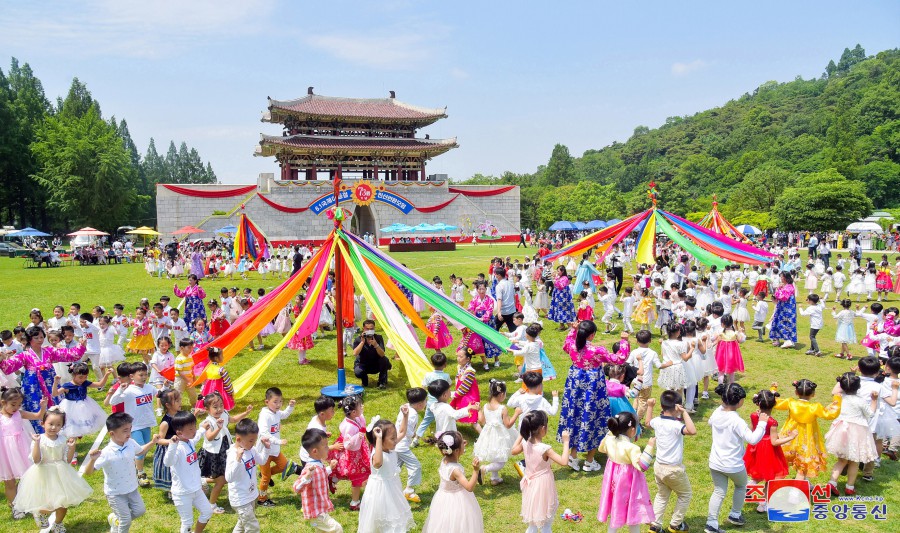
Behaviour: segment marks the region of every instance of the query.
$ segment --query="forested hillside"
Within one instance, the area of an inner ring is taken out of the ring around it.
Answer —
[[[7,75],[0,68],[0,223],[18,227],[33,226],[45,231],[61,232],[86,225],[109,231],[122,224],[155,226],[156,216],[155,195],[156,183],[217,183],[211,164],[204,164],[197,150],[182,142],[179,148],[171,140],[166,153],[160,155],[152,138],[143,157],[131,137],[126,120],[103,116],[99,105],[85,85],[75,77],[65,98],[59,97],[53,104],[46,96],[41,82],[27,63],[21,65],[14,57]]]
[[[837,63],[831,61],[820,78],[782,83],[771,81],[723,106],[684,117],[671,117],[657,130],[638,125],[628,141],[585,152],[580,158],[571,156],[566,146],[556,145],[546,166],[540,166],[534,174],[507,173],[499,177],[476,175],[465,183],[505,183],[522,185],[522,227],[545,228],[555,220],[584,220],[620,218],[647,207],[646,184],[652,180],[659,185],[661,208],[687,215],[710,210],[713,194],[717,194],[722,212],[736,223],[750,223],[764,227],[836,229],[876,208],[900,206],[900,50],[889,50],[867,58],[863,48],[846,49]]]

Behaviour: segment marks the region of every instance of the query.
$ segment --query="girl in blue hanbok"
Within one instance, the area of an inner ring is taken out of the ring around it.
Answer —
[[[557,272],[553,282],[554,288],[547,317],[550,320],[556,322],[560,325],[560,330],[564,330],[572,324],[575,320],[575,309],[572,294],[569,286],[570,280],[566,272],[565,267],[560,265],[557,269]]]

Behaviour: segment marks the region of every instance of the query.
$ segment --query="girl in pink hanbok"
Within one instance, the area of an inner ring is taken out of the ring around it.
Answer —
[[[476,292],[469,304],[468,311],[492,328],[495,328],[494,317],[495,300],[487,292],[487,285],[483,280],[474,282]],[[488,359],[493,359],[495,368],[500,366],[499,357],[502,352],[498,346],[483,340],[480,336],[473,332],[467,331],[468,337],[464,333],[463,340],[459,345],[459,349],[472,348],[472,355],[481,355],[485,370],[490,369]]]
[[[426,325],[428,329],[434,336],[434,338],[428,337],[424,348],[439,351],[444,348],[451,345],[453,341],[452,335],[450,333],[444,318],[439,311],[434,311],[430,317]]]

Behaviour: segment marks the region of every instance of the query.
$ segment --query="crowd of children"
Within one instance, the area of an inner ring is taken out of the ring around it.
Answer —
[[[367,416],[362,397],[315,398],[306,430],[289,435],[281,426],[298,406],[275,386],[265,390],[261,409],[248,406],[235,412],[234,393],[221,349],[208,345],[254,302],[250,290],[223,289],[221,299],[208,302],[196,279],[175,293],[185,299],[187,322],[165,297],[155,304],[144,301],[131,316],[117,303],[110,317],[100,305],[87,314],[57,306],[49,321],[32,309],[30,327],[1,332],[0,471],[13,519],[32,514],[40,527],[63,532],[66,510],[83,502],[93,491],[74,468],[76,440],[106,431],[110,442],[87,453],[83,476],[102,469],[110,530],[125,533],[146,510],[139,488],[164,489],[180,520],[180,531],[200,532],[226,509],[219,504],[225,489],[237,532],[261,531],[256,508],[277,506],[270,489],[278,480],[296,476],[290,485],[302,504],[303,517],[315,531],[341,532],[330,496],[343,485],[349,485],[351,511],[358,512],[358,532],[408,531],[415,527],[411,504],[421,504],[422,465],[414,449],[429,443],[439,450],[438,485],[422,527],[425,532],[480,532],[486,525],[476,494],[478,485],[505,483],[500,473],[509,465],[521,479],[521,518],[528,532],[550,532],[560,507],[551,464],[603,475],[596,519],[615,530],[687,531],[685,516],[698,480],[689,478],[684,462],[684,437],[702,432],[690,417],[708,396],[710,379],[722,403],[706,421],[712,436],[709,459],[711,491],[704,531],[720,533],[720,511],[733,484],[728,523],[741,526],[747,482],[761,483],[793,476],[808,480],[830,470],[832,493],[838,495],[840,476],[846,476],[843,494],[854,495],[856,479],[872,480],[882,453],[895,460],[900,449],[900,310],[876,302],[864,311],[845,298],[833,311],[841,357],[851,359],[857,318],[868,323],[861,344],[868,350],[855,371],[838,376],[828,406],[813,401],[818,384],[804,378],[792,383],[795,397],[781,399],[776,382],[751,396],[757,408],[746,421],[738,412],[748,394],[739,383],[745,370],[741,348],[748,324],[762,336],[770,321],[767,295],[778,288],[777,269],[726,267],[702,277],[695,267],[680,284],[666,268],[640,266],[634,284],[620,294],[598,270],[576,265],[548,269],[537,260],[526,265],[499,261],[516,287],[517,312],[514,316],[515,391],[509,395],[505,381],[490,379],[483,404],[473,354],[499,362],[499,353],[466,331],[455,353],[456,375],[448,374],[445,350],[453,341],[443,316],[433,310],[428,322],[432,367],[419,387],[410,388],[396,414]],[[816,336],[823,326],[825,302],[844,295],[840,261],[836,273],[811,265],[806,277],[810,346],[808,354],[821,355]],[[543,383],[556,375],[544,352],[540,312],[570,331],[563,349],[573,360],[560,409],[559,393],[544,396]],[[494,326],[494,301],[486,280],[475,280],[469,309]],[[595,304],[606,334],[623,327],[610,351],[596,343]],[[453,276],[450,299],[464,304],[466,284]],[[551,419],[559,413],[559,452],[547,439]],[[312,339],[298,339],[295,345],[302,365]],[[88,394],[90,389],[106,390],[104,402],[110,415]],[[338,409],[344,416],[334,436],[327,428]],[[303,300],[279,314],[279,321],[298,314]],[[654,328],[663,336],[659,354],[650,347]],[[470,470],[459,462],[469,448],[474,452]],[[818,420],[834,420],[823,440]],[[145,471],[145,456],[153,451],[152,478]],[[890,290],[875,272],[875,293]],[[780,432],[774,411],[788,411]],[[676,501],[670,519],[664,519],[672,494]],[[645,476],[653,468],[655,497]],[[288,332],[276,319],[271,331]],[[604,465],[594,459],[597,451],[607,457]],[[125,361],[125,350],[141,360]],[[193,384],[204,377],[199,396]],[[651,435],[642,448],[636,442]],[[432,286],[443,291],[438,277]]]

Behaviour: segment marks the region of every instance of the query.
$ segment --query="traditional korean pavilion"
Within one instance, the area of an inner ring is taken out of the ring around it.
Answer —
[[[398,101],[393,90],[388,98],[372,99],[333,97],[315,94],[311,86],[304,98],[284,101],[268,98],[268,110],[263,113],[262,121],[283,125],[282,136],[262,135],[255,155],[276,158],[280,166],[280,181],[332,179],[339,167],[344,178],[353,178],[390,181],[426,181],[426,161],[457,147],[456,139],[430,139],[428,135],[423,138],[416,137],[417,130],[447,117],[446,108],[424,108]]]

